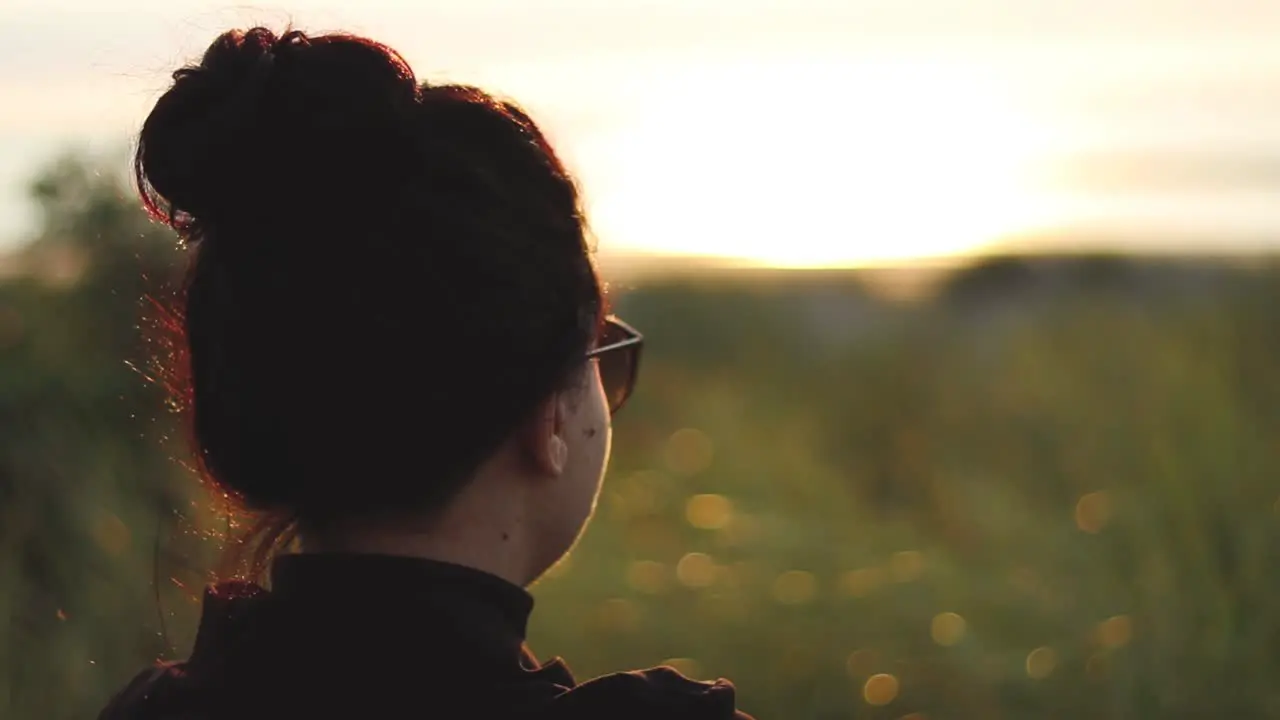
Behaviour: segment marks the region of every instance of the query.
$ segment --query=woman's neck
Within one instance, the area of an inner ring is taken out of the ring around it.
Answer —
[[[416,517],[330,523],[322,530],[302,528],[299,534],[299,545],[304,553],[356,553],[413,557],[451,563],[483,571],[495,575],[521,587],[531,584],[546,568],[535,568],[535,539],[518,505],[508,492],[505,501],[483,497],[481,483],[473,483],[443,511],[432,518]]]

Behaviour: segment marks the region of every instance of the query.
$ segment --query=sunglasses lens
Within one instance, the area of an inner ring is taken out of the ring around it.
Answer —
[[[611,412],[617,412],[625,403],[632,391],[636,374],[639,344],[632,344],[605,351],[597,356],[599,371],[602,384]],[[612,324],[606,324],[602,331],[599,344],[603,346],[623,341],[628,335],[620,328]]]

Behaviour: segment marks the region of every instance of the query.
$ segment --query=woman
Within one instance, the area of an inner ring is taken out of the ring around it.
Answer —
[[[142,673],[104,710],[103,718],[666,718],[738,718],[732,684],[694,682],[665,667],[577,682],[559,659],[539,665],[523,643],[532,600],[524,589],[570,549],[593,510],[609,451],[611,418],[633,389],[641,337],[606,312],[601,284],[591,263],[577,189],[543,135],[523,111],[470,86],[421,84],[396,52],[369,39],[256,29],[219,36],[198,64],[180,70],[141,128],[135,169],[146,208],[176,229],[193,251],[181,309],[182,350],[173,365],[177,400],[189,411],[203,475],[266,521],[255,537],[266,553],[296,537],[298,552],[276,554],[269,567],[270,590],[248,582],[226,582],[209,589],[191,658]]]

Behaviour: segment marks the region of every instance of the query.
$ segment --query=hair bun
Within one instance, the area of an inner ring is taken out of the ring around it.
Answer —
[[[158,101],[141,130],[135,171],[149,207],[180,230],[232,224],[273,224],[322,215],[327,203],[349,199],[355,193],[377,193],[378,178],[389,177],[408,154],[402,130],[410,106],[418,101],[418,85],[407,64],[381,46],[330,34],[314,40],[301,31],[290,31],[278,37],[265,27],[224,33],[211,44],[200,63],[176,71],[172,88]]]
[[[256,111],[268,88],[278,46],[306,41],[302,33],[292,33],[279,39],[265,27],[224,33],[211,44],[198,65],[185,67],[175,72],[173,87],[159,100],[144,125],[139,139],[139,173],[153,192],[166,202],[170,222],[188,220],[213,221],[228,204],[242,200],[234,190],[246,147],[252,144]]]

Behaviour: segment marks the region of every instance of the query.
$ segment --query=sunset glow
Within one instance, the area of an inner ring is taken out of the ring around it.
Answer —
[[[242,6],[207,0],[122,0],[103,13],[87,0],[0,3],[0,94],[22,111],[0,116],[0,246],[28,237],[37,219],[24,195],[28,181],[49,159],[69,148],[103,149],[118,166],[130,139],[177,63],[195,58],[222,29],[260,24],[365,33],[398,48],[424,80],[475,83],[527,106],[580,177],[601,255],[714,258],[780,267],[881,265],[974,254],[994,246],[1032,251],[1089,244],[1112,249],[1213,251],[1276,246],[1280,230],[1272,167],[1280,155],[1280,110],[1272,90],[1280,80],[1280,5],[1236,0],[1111,3],[1103,0],[1047,5],[1015,0],[922,0],[916,3],[743,0],[573,0],[371,1],[357,5],[318,0]]]
[[[809,67],[775,66],[689,79],[663,106],[639,115],[580,152],[594,222],[604,244],[658,253],[726,257],[775,266],[863,265],[963,254],[1047,219],[1047,201],[1034,188],[1035,166],[1052,152],[1047,133],[1022,114],[1012,100],[978,79],[938,66],[901,64],[870,67],[813,64]]]

